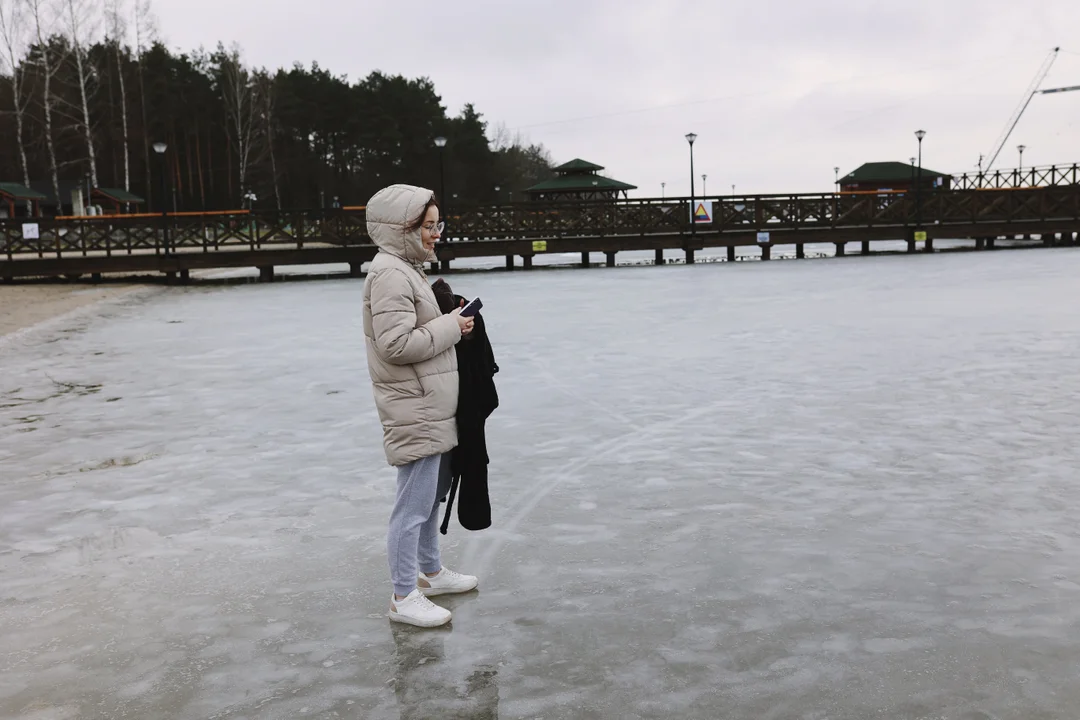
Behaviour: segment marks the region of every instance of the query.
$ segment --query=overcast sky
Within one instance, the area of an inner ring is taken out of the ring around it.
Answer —
[[[640,186],[635,196],[659,196],[664,181],[669,195],[689,193],[689,156],[685,133],[698,133],[694,154],[699,195],[704,173],[709,194],[736,193],[831,191],[835,165],[845,174],[865,161],[906,160],[918,151],[914,130],[924,128],[923,166],[945,173],[976,169],[979,155],[989,153],[1051,48],[1062,49],[1043,87],[1080,85],[1080,1],[1071,0],[911,0],[901,3],[872,0],[760,0],[749,2],[606,0],[411,0],[154,0],[162,37],[170,47],[186,50],[236,41],[250,64],[272,68],[313,62],[355,80],[373,71],[431,78],[451,115],[472,101],[492,128],[499,123],[548,148],[557,163],[580,157],[607,167],[606,175]],[[1035,97],[994,167],[1015,168],[1018,144],[1025,143],[1024,165],[1080,162],[1080,92]]]

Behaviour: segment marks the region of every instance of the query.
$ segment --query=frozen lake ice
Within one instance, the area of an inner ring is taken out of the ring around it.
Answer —
[[[360,280],[157,289],[2,341],[0,350],[0,718],[636,718],[1072,718],[1080,704],[1080,532],[1077,528],[1080,408],[1080,252],[1058,250],[450,276],[458,293],[482,296],[497,358],[502,405],[488,424],[494,528],[471,534],[452,521],[443,556],[450,567],[481,575],[480,592],[442,601],[455,612],[453,628],[432,632],[390,626],[384,538],[395,478],[383,455],[363,354]]]

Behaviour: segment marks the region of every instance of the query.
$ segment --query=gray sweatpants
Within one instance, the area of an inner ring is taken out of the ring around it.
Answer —
[[[396,595],[406,596],[416,588],[418,572],[435,573],[441,569],[438,535],[440,500],[448,493],[451,478],[449,454],[426,457],[398,468],[397,493],[389,524],[387,544],[391,578]]]

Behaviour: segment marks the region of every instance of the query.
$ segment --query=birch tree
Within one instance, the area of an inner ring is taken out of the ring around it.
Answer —
[[[0,67],[0,74],[7,74],[11,87],[13,102],[13,111],[16,123],[16,144],[24,186],[29,186],[30,182],[29,170],[24,139],[25,115],[29,99],[23,97],[22,81],[24,73],[23,62],[28,34],[26,8],[23,0],[0,0]]]
[[[59,69],[60,62],[50,56],[50,46],[47,42],[56,21],[56,8],[50,0],[25,0],[32,26],[32,36],[36,41],[40,55],[38,61],[41,65],[43,82],[41,94],[44,120],[44,139],[47,151],[52,184],[58,211],[64,206],[60,193],[58,168],[53,131],[53,108],[55,100],[52,89],[52,82]]]
[[[127,0],[107,0],[106,9],[106,20],[108,28],[108,35],[114,47],[120,91],[120,105],[122,125],[123,163],[124,190],[130,192],[130,164],[128,104],[124,66],[127,34],[127,27],[124,17],[126,12]]]
[[[154,19],[152,11],[151,0],[134,0],[135,28],[137,71],[141,108],[144,166],[146,175],[145,186],[145,192],[148,203],[152,204],[153,187],[150,157],[150,147],[151,143],[148,119],[147,97],[145,88],[144,71],[144,60],[147,47],[153,42],[156,32]],[[162,198],[162,204],[167,199]]]
[[[275,97],[274,80],[265,69],[256,75],[256,88],[265,139],[270,161],[273,190],[277,209],[281,211],[282,205],[274,143]]]
[[[81,104],[79,108],[91,183],[91,187],[98,187],[97,159],[94,146],[93,127],[89,110],[88,95],[94,70],[90,65],[87,49],[90,45],[97,25],[97,6],[86,0],[62,0],[66,29],[74,60]],[[89,204],[90,198],[85,200]]]
[[[230,142],[237,155],[240,197],[241,201],[246,196],[248,188],[248,174],[253,158],[253,152],[260,129],[258,120],[258,104],[256,94],[256,85],[250,73],[243,65],[239,48],[235,45],[227,53],[220,47],[218,54],[220,81]]]

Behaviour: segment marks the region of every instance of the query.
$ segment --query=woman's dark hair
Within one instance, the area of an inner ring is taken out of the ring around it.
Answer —
[[[409,232],[414,232],[420,229],[424,223],[427,212],[432,207],[439,208],[441,216],[441,208],[437,196],[434,192],[429,200],[415,219],[406,225],[405,229]]]

